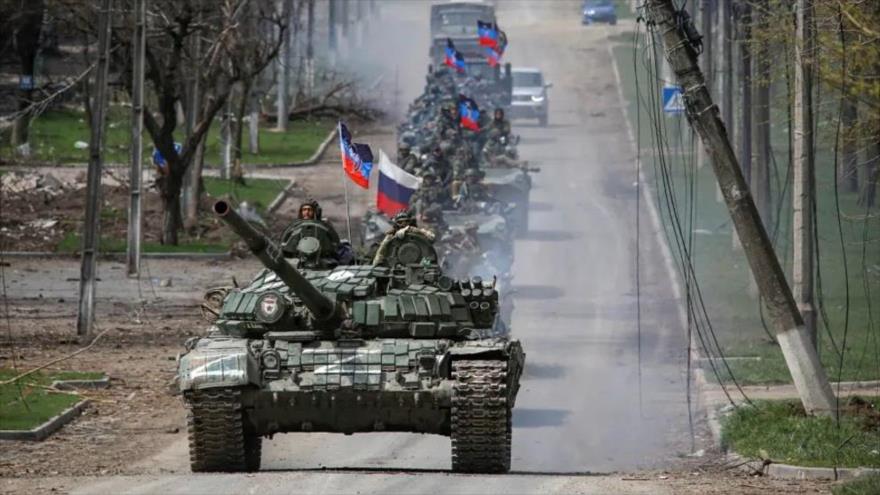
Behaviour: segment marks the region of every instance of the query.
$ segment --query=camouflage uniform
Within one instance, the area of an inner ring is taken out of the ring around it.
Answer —
[[[420,162],[417,156],[411,152],[409,145],[401,145],[398,150],[397,164],[408,173],[415,174],[420,167]]]
[[[422,175],[422,185],[411,197],[409,202],[410,206],[410,211],[424,211],[435,205],[440,208],[448,206],[450,202],[450,198],[446,189],[440,183],[436,182],[437,177],[436,173],[431,170],[425,170]]]

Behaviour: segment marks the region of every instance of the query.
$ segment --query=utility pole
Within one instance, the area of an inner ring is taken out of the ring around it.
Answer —
[[[221,129],[221,161],[222,165],[221,174],[222,178],[229,180],[233,178],[232,171],[232,152],[233,130],[233,119],[232,108],[233,94],[232,90],[224,105],[224,111]]]
[[[772,230],[774,220],[771,206],[772,202],[770,186],[771,148],[770,102],[771,54],[769,43],[766,38],[761,38],[756,45],[757,49],[754,55],[756,70],[756,79],[753,83],[755,105],[754,114],[754,140],[755,146],[751,180],[752,191],[755,197],[755,202],[764,224],[766,230]],[[760,32],[765,33],[769,31],[769,15],[758,15]],[[769,7],[769,0],[758,0],[759,10],[765,12]]]
[[[741,114],[739,121],[740,162],[746,182],[751,182],[752,164],[752,65],[751,42],[751,9],[749,3],[740,0],[736,6],[736,15],[738,31],[739,65],[738,69],[740,85],[739,91],[741,96],[740,104]]]
[[[714,34],[713,29],[714,6],[715,0],[702,0],[700,11],[700,19],[703,38],[702,70],[706,77],[706,83],[711,93],[714,88],[714,42],[713,38]],[[698,168],[703,168],[707,159],[707,154],[705,149],[700,142],[697,149],[697,164]]]
[[[94,314],[97,252],[99,246],[100,192],[103,156],[105,118],[107,99],[107,81],[109,65],[109,53],[112,0],[102,0],[99,14],[98,29],[98,56],[95,79],[95,94],[92,106],[90,127],[89,164],[87,175],[87,192],[85,218],[83,233],[83,241],[77,325],[77,336],[87,337],[91,332],[94,321]]]
[[[722,117],[725,125],[733,129],[734,117],[733,63],[732,28],[732,0],[720,0],[722,8],[719,13],[721,24],[721,50],[722,50],[720,75],[721,79],[720,97],[722,105]]]
[[[200,181],[203,167],[204,158],[205,136],[196,145],[193,161],[186,171],[184,176],[182,192],[182,200],[184,223],[184,228],[189,229],[195,226],[197,222]],[[191,37],[191,58],[194,62],[192,73],[192,80],[189,84],[186,115],[186,135],[188,139],[201,116],[201,79],[202,73],[200,61],[201,53],[201,37],[197,35]],[[197,5],[197,12],[201,12],[201,1]]]
[[[813,304],[813,293],[814,289],[813,276],[814,271],[813,220],[814,170],[813,129],[812,81],[813,73],[813,0],[796,0],[796,22],[795,63],[792,153],[794,158],[792,199],[793,203],[793,275],[794,297],[801,312],[813,346],[817,349],[816,313]]]
[[[315,14],[315,0],[307,0],[307,22],[306,59],[305,63],[306,71],[306,81],[307,93],[310,97],[313,94],[315,78],[314,59],[314,36]]]
[[[131,143],[130,186],[130,197],[127,238],[127,276],[138,276],[140,267],[142,234],[142,199],[143,155],[144,97],[145,42],[146,0],[135,0],[134,12],[135,22],[132,45],[133,51],[132,114]]]
[[[758,214],[722,121],[697,63],[697,55],[684,29],[680,29],[679,16],[672,0],[646,0],[646,13],[649,25],[662,34],[666,55],[684,92],[683,100],[693,126],[712,156],[713,169],[752,271],[767,307],[779,345],[804,407],[809,414],[829,415],[834,413],[835,401],[828,378],[809,337],[781,266]]]
[[[338,45],[337,27],[338,5],[338,0],[328,0],[328,50],[330,54],[331,62],[334,61],[337,53]]]
[[[277,107],[276,111],[277,115],[276,130],[282,132],[287,131],[288,127],[290,63],[291,56],[290,35],[292,0],[281,0],[281,18],[284,23],[284,27],[279,34],[281,38],[280,43],[280,47],[277,59]]]

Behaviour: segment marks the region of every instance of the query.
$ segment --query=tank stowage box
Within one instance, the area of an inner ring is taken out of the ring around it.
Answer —
[[[259,470],[262,436],[288,432],[338,432],[347,434],[380,431],[433,433],[452,437],[452,470],[461,472],[500,473],[510,469],[511,417],[525,358],[520,342],[503,338],[495,331],[498,297],[494,281],[454,280],[444,276],[437,265],[409,256],[426,247],[395,235],[395,253],[408,253],[405,260],[390,257],[385,264],[302,268],[296,259],[285,258],[282,250],[239,217],[226,202],[219,201],[214,212],[244,239],[251,250],[266,266],[247,287],[228,291],[206,337],[191,339],[179,363],[177,382],[186,402],[191,465],[193,471],[250,471]]]

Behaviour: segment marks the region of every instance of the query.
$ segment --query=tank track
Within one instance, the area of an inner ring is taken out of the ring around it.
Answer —
[[[192,472],[246,472],[259,470],[260,464],[262,438],[254,433],[246,420],[241,401],[241,389],[212,389],[193,391],[186,395],[187,411],[187,423],[191,468]]]
[[[494,360],[461,360],[452,362],[453,387],[451,421],[452,469],[456,472],[479,473],[504,473],[510,470],[511,454],[511,414],[507,390],[507,362]]]

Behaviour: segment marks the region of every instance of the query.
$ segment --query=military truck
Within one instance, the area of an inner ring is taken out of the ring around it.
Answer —
[[[214,204],[214,213],[239,235],[265,267],[246,288],[228,290],[206,336],[187,341],[185,354],[179,360],[177,382],[186,404],[191,467],[194,472],[219,471],[235,472],[259,470],[262,437],[287,432],[337,432],[346,434],[383,431],[421,432],[451,436],[452,469],[459,472],[500,473],[510,469],[511,419],[525,358],[520,342],[495,336],[498,294],[493,281],[475,278],[454,280],[441,273],[431,241],[417,233],[402,231],[383,242],[381,264],[302,267],[300,259],[320,253],[320,239],[307,237],[306,230],[286,237],[297,246],[277,245],[245,222],[225,200]]]
[[[490,2],[455,2],[439,3],[431,5],[431,43],[429,51],[429,58],[431,62],[430,72],[436,67],[442,67],[444,63],[447,39],[451,39],[459,52],[463,55],[468,67],[468,76],[483,81],[487,87],[480,89],[479,93],[484,93],[490,98],[485,98],[480,94],[468,94],[484,108],[499,106],[507,107],[511,104],[512,92],[512,77],[510,64],[492,67],[488,63],[485,47],[480,46],[477,30],[477,21],[496,23],[495,8]],[[491,105],[487,104],[487,99],[491,99]]]

